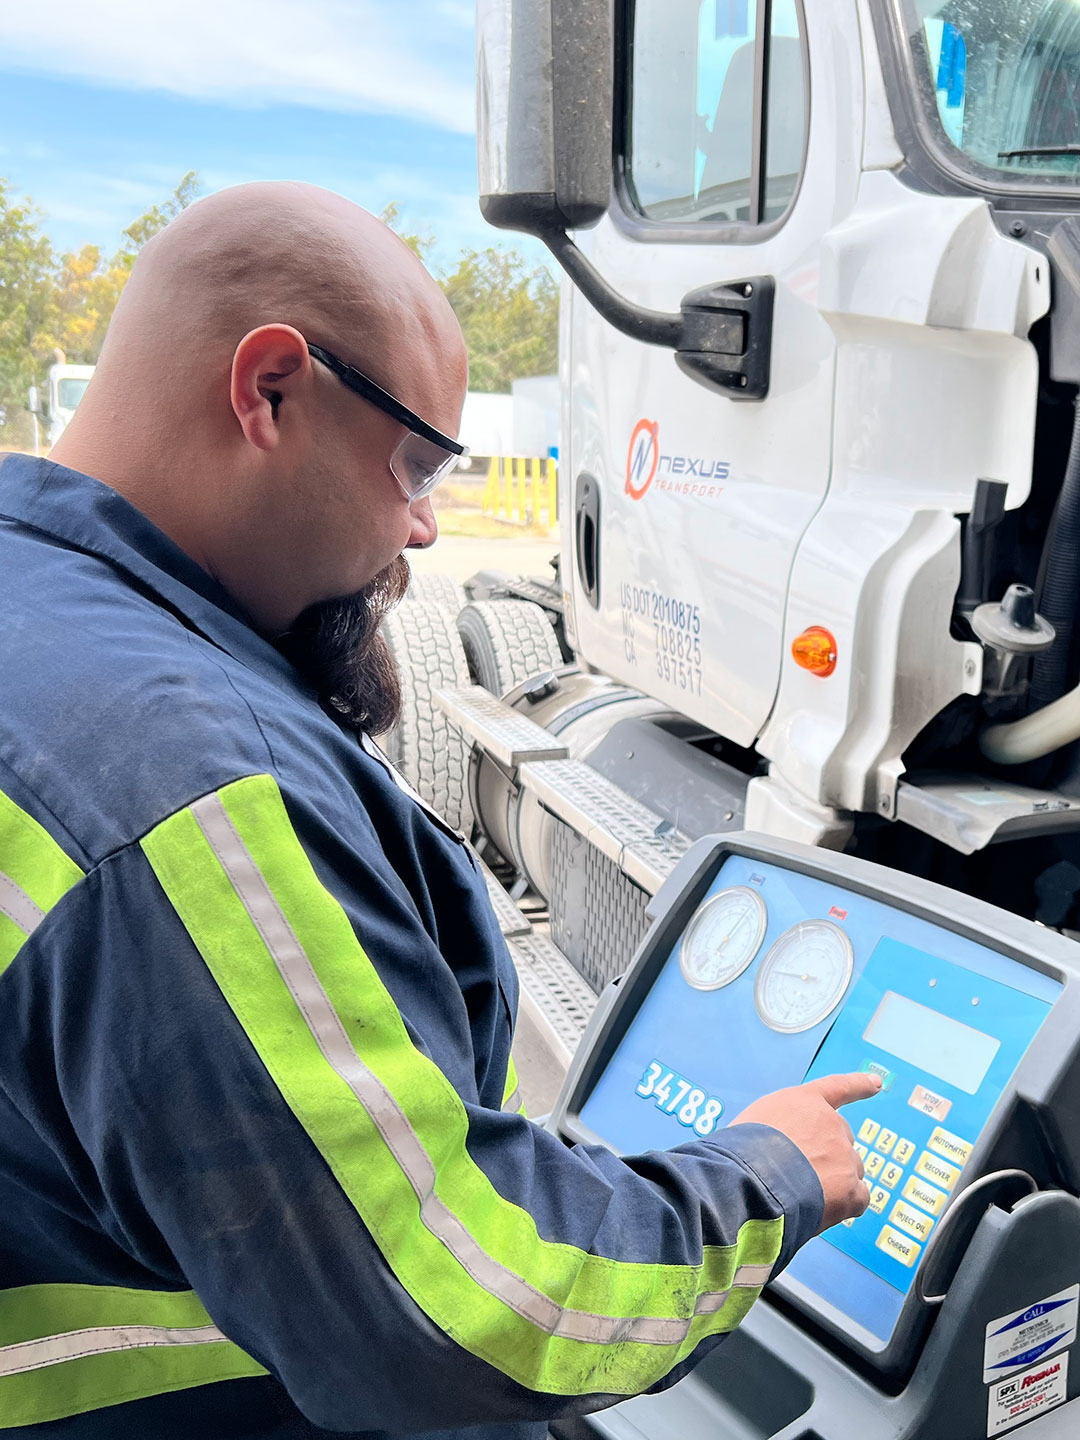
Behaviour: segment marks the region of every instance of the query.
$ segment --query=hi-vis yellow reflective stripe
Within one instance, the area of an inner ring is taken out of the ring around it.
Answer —
[[[501,1106],[502,1110],[525,1115],[525,1105],[520,1091],[518,1078],[512,1057],[508,1061],[507,1074]]]
[[[17,806],[4,792],[0,791],[0,973],[8,966],[29,935],[64,894],[83,878],[83,873],[37,821]]]
[[[73,1284],[41,1284],[0,1291],[0,1431],[80,1414],[94,1409],[226,1379],[264,1375],[266,1371],[219,1332],[194,1293],[149,1291]]]
[[[414,1047],[397,1009],[359,943],[344,910],[320,883],[289,821],[280,793],[270,776],[253,776],[236,782],[169,818],[142,841],[144,849],[167,894],[281,1094],[320,1151],[406,1292],[444,1332],[523,1386],[556,1394],[638,1393],[663,1376],[706,1336],[735,1328],[767,1280],[782,1243],[783,1219],[745,1222],[732,1246],[706,1247],[700,1265],[660,1265],[615,1261],[539,1237],[532,1215],[502,1197],[467,1152],[467,1114],[458,1095],[433,1062]]]

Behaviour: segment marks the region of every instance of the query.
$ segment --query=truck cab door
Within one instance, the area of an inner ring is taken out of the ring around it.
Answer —
[[[672,312],[689,290],[730,284],[747,297],[746,342],[769,345],[768,391],[758,401],[704,387],[675,365],[670,351],[620,335],[569,285],[565,289],[563,503],[575,516],[563,529],[563,574],[576,650],[589,664],[661,698],[742,746],[752,745],[770,713],[780,678],[787,583],[800,539],[824,498],[829,482],[835,358],[835,338],[816,307],[821,238],[853,205],[858,185],[862,119],[862,77],[855,7],[833,1],[804,9],[799,0],[637,0],[625,13],[616,47],[616,178],[609,215],[580,244],[610,284],[642,306]],[[771,290],[772,306],[754,307],[754,287]]]

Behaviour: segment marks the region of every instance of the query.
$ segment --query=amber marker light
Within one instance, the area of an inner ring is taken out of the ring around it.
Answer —
[[[792,643],[792,655],[797,665],[822,678],[832,675],[836,668],[837,660],[837,650],[835,638],[830,631],[820,626],[811,626],[802,632]]]

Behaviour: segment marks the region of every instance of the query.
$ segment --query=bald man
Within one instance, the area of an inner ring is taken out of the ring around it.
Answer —
[[[278,184],[242,187],[198,202],[141,252],[83,403],[49,462],[11,455],[0,470],[0,1432],[21,1436],[206,1440],[386,1433],[543,1434],[545,1421],[673,1382],[738,1322],[766,1282],[813,1233],[867,1204],[850,1133],[833,1107],[874,1088],[873,1077],[822,1082],[763,1101],[718,1136],[633,1160],[562,1144],[518,1114],[510,1055],[516,979],[468,847],[408,792],[371,742],[395,717],[395,677],[376,627],[407,581],[401,551],[435,540],[429,493],[456,460],[467,362],[448,304],[410,251],[372,216],[323,190]]]

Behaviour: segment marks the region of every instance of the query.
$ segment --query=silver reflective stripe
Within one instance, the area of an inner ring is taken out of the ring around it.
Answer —
[[[258,932],[328,1064],[348,1086],[382,1136],[419,1200],[421,1221],[484,1290],[550,1335],[603,1344],[627,1341],[676,1346],[688,1335],[692,1318],[608,1317],[565,1308],[491,1258],[435,1192],[436,1172],[428,1153],[395,1099],[357,1055],[311,963],[218,796],[212,793],[191,805],[191,811]],[[697,1314],[720,1310],[730,1291],[699,1296]],[[762,1282],[757,1273],[770,1267],[752,1266],[754,1289]]]
[[[215,1325],[177,1329],[152,1326],[124,1326],[96,1327],[59,1334],[0,1347],[0,1378],[87,1356],[140,1348],[204,1344],[224,1342],[226,1338]]]
[[[11,879],[0,870],[0,914],[4,914],[20,929],[29,935],[45,917],[45,912]]]
[[[738,1267],[733,1278],[732,1289],[743,1288],[761,1288],[768,1282],[772,1269],[772,1265],[763,1264],[759,1265],[745,1265]],[[699,1296],[695,1306],[695,1315],[714,1314],[721,1310],[732,1290],[727,1291],[706,1293]]]
[[[516,1088],[511,1094],[503,1103],[501,1109],[505,1112],[517,1113],[521,1111],[523,1103],[523,1099],[521,1093],[520,1088]]]

